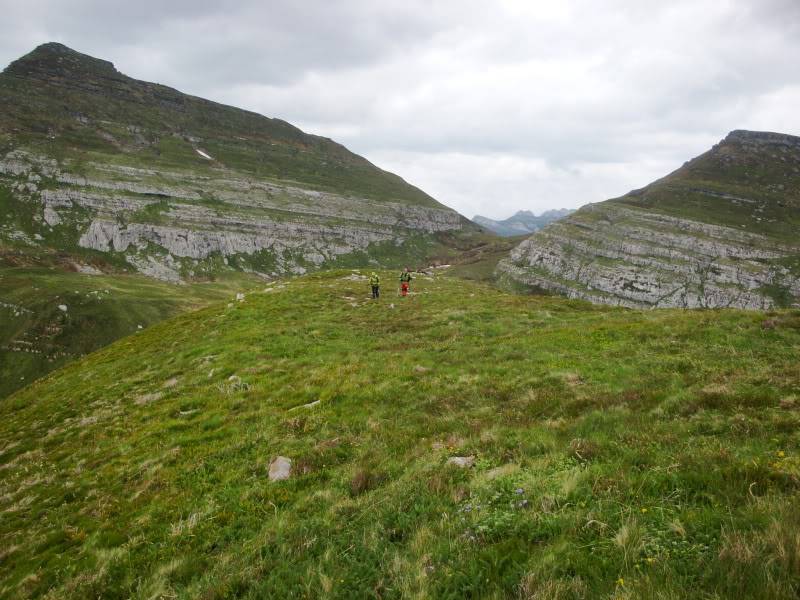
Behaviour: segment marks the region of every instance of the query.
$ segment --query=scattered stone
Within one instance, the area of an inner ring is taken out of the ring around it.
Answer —
[[[90,265],[76,263],[74,265],[77,271],[84,274],[93,275],[103,275],[102,271]]]
[[[291,472],[291,468],[292,462],[290,458],[279,456],[270,463],[269,470],[269,480],[272,482],[280,481],[289,479]]]
[[[515,464],[506,464],[492,469],[486,472],[485,476],[487,480],[493,480],[510,474],[518,470],[519,467]]]
[[[45,223],[52,227],[61,224],[61,219],[59,214],[49,206],[45,206],[43,214]]]
[[[173,377],[164,382],[164,383],[162,387],[167,388],[172,388],[176,386],[178,384],[179,380],[177,377]]]
[[[135,400],[136,405],[145,405],[157,401],[164,395],[160,392],[154,392],[152,393],[145,394],[138,396]]]
[[[311,408],[316,406],[320,404],[320,400],[318,400],[305,404],[293,407],[289,409],[289,412],[305,408]]]
[[[449,458],[447,462],[448,465],[453,465],[460,468],[469,468],[473,466],[475,462],[475,456],[469,455],[471,456],[458,456]]]
[[[240,302],[244,302],[245,298],[245,294],[243,293],[237,293],[236,296],[236,301]]]
[[[431,369],[420,365],[416,365],[413,369],[415,373],[423,374],[429,372],[430,370]]]

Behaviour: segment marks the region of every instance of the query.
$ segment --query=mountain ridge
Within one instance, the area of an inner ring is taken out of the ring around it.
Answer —
[[[10,64],[0,75],[0,102],[11,108],[0,116],[0,187],[9,190],[8,213],[22,216],[0,228],[0,241],[20,252],[36,252],[36,246],[105,258],[109,264],[175,282],[233,268],[272,276],[318,268],[325,264],[349,265],[418,263],[448,252],[450,235],[471,236],[479,231],[468,220],[394,174],[386,172],[332,140],[308,134],[285,122],[178,92],[166,86],[133,79],[117,71],[112,62],[82,54],[58,43],[47,43]]]
[[[476,214],[472,219],[472,221],[503,237],[508,237],[520,235],[537,231],[553,221],[565,217],[575,211],[572,209],[552,209],[544,211],[539,216],[528,210],[520,210],[510,217],[502,220],[496,220]]]
[[[497,268],[512,285],[555,292],[577,298],[632,307],[734,307],[760,309],[796,304],[800,293],[800,137],[780,133],[734,130],[710,149],[659,180],[616,199],[587,205],[571,216],[542,230],[521,244]]]
[[[378,168],[366,159],[353,153],[329,138],[306,133],[287,121],[184,93],[166,85],[134,79],[118,71],[112,62],[86,55],[59,43],[50,42],[41,45],[26,55],[9,64],[1,75],[50,86],[69,87],[94,94],[105,93],[105,100],[121,100],[151,108],[145,100],[149,99],[173,109],[184,115],[196,107],[212,109],[217,114],[201,115],[206,119],[224,114],[226,118],[236,117],[224,123],[238,135],[262,134],[267,139],[308,148],[319,146],[341,158],[372,167],[389,176],[393,184],[403,183],[418,193],[417,201],[441,207],[428,195],[395,175]],[[122,106],[109,102],[104,105],[90,104],[89,108],[103,116],[119,116]],[[38,122],[47,121],[47,114],[29,112]],[[177,133],[185,123],[179,119],[171,128]],[[72,116],[81,118],[79,107],[71,108]],[[15,108],[15,103],[6,102],[5,109]],[[220,127],[222,122],[218,117],[213,126]],[[0,128],[5,123],[0,117]]]

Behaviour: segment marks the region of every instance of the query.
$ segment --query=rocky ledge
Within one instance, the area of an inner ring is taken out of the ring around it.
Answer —
[[[0,159],[0,182],[31,207],[36,221],[49,231],[66,231],[80,248],[118,254],[141,273],[175,282],[200,272],[214,260],[227,266],[230,258],[245,257],[244,268],[268,275],[300,273],[352,252],[368,252],[374,244],[388,244],[399,249],[409,237],[462,229],[465,220],[454,211],[395,202],[383,202],[302,188],[294,184],[243,178],[234,171],[219,170],[215,177],[199,176],[191,172],[172,172],[96,163],[81,164],[79,173],[70,162],[60,163],[52,159],[17,150]]]
[[[498,267],[499,274],[514,286],[557,293],[572,298],[636,308],[654,307],[767,309],[778,306],[798,306],[800,296],[800,138],[782,134],[735,131],[715,147],[663,179],[618,199],[590,205],[524,240]]]

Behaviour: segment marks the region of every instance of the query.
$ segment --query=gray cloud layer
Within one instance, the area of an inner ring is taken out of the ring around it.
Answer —
[[[400,2],[359,0],[253,1],[225,3],[197,0],[118,2],[108,1],[0,0],[0,63],[7,63],[44,41],[57,40],[83,52],[111,60],[121,71],[138,78],[164,83],[190,93],[286,119],[311,132],[332,137],[381,166],[398,173],[464,214],[503,217],[518,209],[568,208],[618,195],[665,174],[712,145],[733,128],[748,128],[800,133],[800,1],[796,0],[581,0],[547,1],[407,0]]]

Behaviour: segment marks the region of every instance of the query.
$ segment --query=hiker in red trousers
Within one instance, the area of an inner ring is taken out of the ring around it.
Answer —
[[[407,296],[412,278],[408,267],[405,267],[404,271],[402,272],[400,276],[401,296]]]

